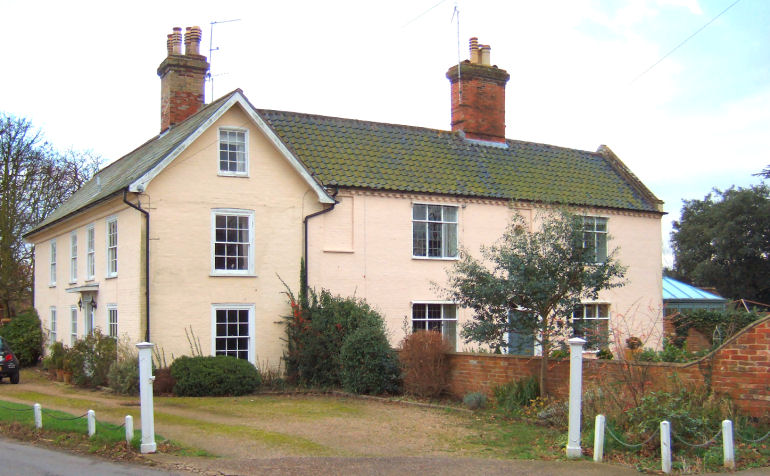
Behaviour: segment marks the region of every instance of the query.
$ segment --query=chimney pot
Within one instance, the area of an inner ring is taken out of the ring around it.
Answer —
[[[201,37],[201,28],[197,26],[187,27],[185,35],[185,55],[200,55],[199,49],[200,45]]]
[[[481,59],[480,64],[484,65],[485,66],[490,66],[490,57],[491,47],[488,45],[481,45],[480,48]]]
[[[168,54],[177,54],[177,55],[181,54],[182,42],[182,36],[180,27],[174,27],[171,36],[170,34],[171,47]]]
[[[480,62],[479,50],[478,39],[477,37],[471,37],[469,41],[470,57],[470,62],[476,64]]]

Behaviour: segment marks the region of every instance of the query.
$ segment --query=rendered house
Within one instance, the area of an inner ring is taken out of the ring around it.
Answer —
[[[244,357],[257,365],[278,365],[283,351],[283,317],[289,310],[281,279],[297,288],[302,257],[306,260],[309,286],[364,298],[385,315],[394,346],[403,337],[402,326],[441,330],[461,351],[460,327],[472,314],[445,300],[431,283],[443,282],[461,247],[473,253],[500,237],[514,212],[531,219],[552,203],[566,205],[586,216],[585,241],[600,261],[609,249],[620,247],[619,260],[629,267],[627,286],[603,293],[599,301],[584,304],[575,317],[601,335],[616,326],[624,333],[661,332],[661,203],[606,146],[590,152],[506,139],[504,135],[504,95],[508,74],[489,63],[489,47],[471,40],[471,59],[449,69],[452,107],[451,131],[258,109],[238,89],[204,106],[203,89],[208,63],[199,53],[200,28],[187,28],[183,54],[181,29],[168,36],[168,56],[157,70],[161,80],[161,133],[103,170],[46,219],[24,236],[35,245],[35,306],[52,339],[68,343],[97,327],[114,336],[127,334],[132,341],[149,340],[171,357],[190,353],[186,332],[192,331],[206,352]]]

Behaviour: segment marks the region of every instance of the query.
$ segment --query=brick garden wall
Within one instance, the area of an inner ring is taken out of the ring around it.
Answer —
[[[710,380],[713,392],[729,394],[742,411],[754,416],[770,416],[770,315],[749,326],[728,340],[718,349],[697,361],[685,364],[632,362],[585,359],[583,363],[584,388],[590,386],[592,382],[613,380],[622,381],[629,371],[644,374],[650,388],[664,389],[670,386],[674,375],[683,383],[693,385],[707,385]],[[491,396],[493,387],[509,381],[539,375],[540,357],[460,353],[450,354],[450,394],[459,398],[470,392],[481,391]],[[569,383],[569,360],[549,361],[547,384],[552,395],[562,398],[567,398]]]

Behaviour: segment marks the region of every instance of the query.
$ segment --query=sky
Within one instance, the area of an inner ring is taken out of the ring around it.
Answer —
[[[701,199],[713,189],[761,183],[756,176],[770,161],[770,2],[761,0],[669,0],[499,0],[281,1],[153,1],[116,2],[0,0],[0,42],[4,50],[0,85],[0,112],[29,119],[57,149],[93,150],[109,164],[160,132],[160,83],[156,69],[166,55],[166,37],[174,26],[203,28],[202,53],[210,58],[213,84],[206,87],[206,102],[239,87],[256,107],[445,129],[450,129],[450,95],[446,69],[468,57],[468,39],[473,36],[491,47],[491,61],[511,74],[506,90],[506,137],[592,151],[605,143],[665,204],[663,223],[664,265],[672,265],[669,241],[672,220],[678,220],[683,200]]]

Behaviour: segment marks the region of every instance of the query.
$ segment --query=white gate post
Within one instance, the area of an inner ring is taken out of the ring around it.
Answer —
[[[134,435],[133,418],[130,414],[125,417],[125,435],[127,443],[131,445]]]
[[[42,427],[42,420],[41,405],[38,403],[33,404],[34,416],[35,425],[36,429],[41,429]]]
[[[95,432],[95,413],[94,411],[89,409],[87,412],[87,425],[89,438],[94,436]]]
[[[671,473],[672,467],[671,441],[670,438],[670,424],[667,420],[660,423],[660,430],[662,469],[665,474]]]
[[[594,453],[593,460],[596,462],[602,462],[603,458],[604,435],[605,429],[605,416],[600,414],[595,417],[595,428],[594,449]]]
[[[732,422],[729,420],[725,420],[722,422],[723,456],[723,466],[730,469],[735,469],[733,430]]]
[[[574,337],[569,339],[570,351],[570,384],[569,407],[569,417],[568,440],[566,448],[566,454],[568,458],[579,458],[583,454],[580,446],[581,434],[581,430],[580,426],[581,416],[582,382],[582,350],[586,341],[581,338]]]
[[[141,453],[156,453],[157,447],[154,438],[153,382],[155,377],[152,374],[152,349],[154,344],[147,342],[135,344],[139,350],[139,371],[141,414],[141,426],[142,436],[140,450]]]

